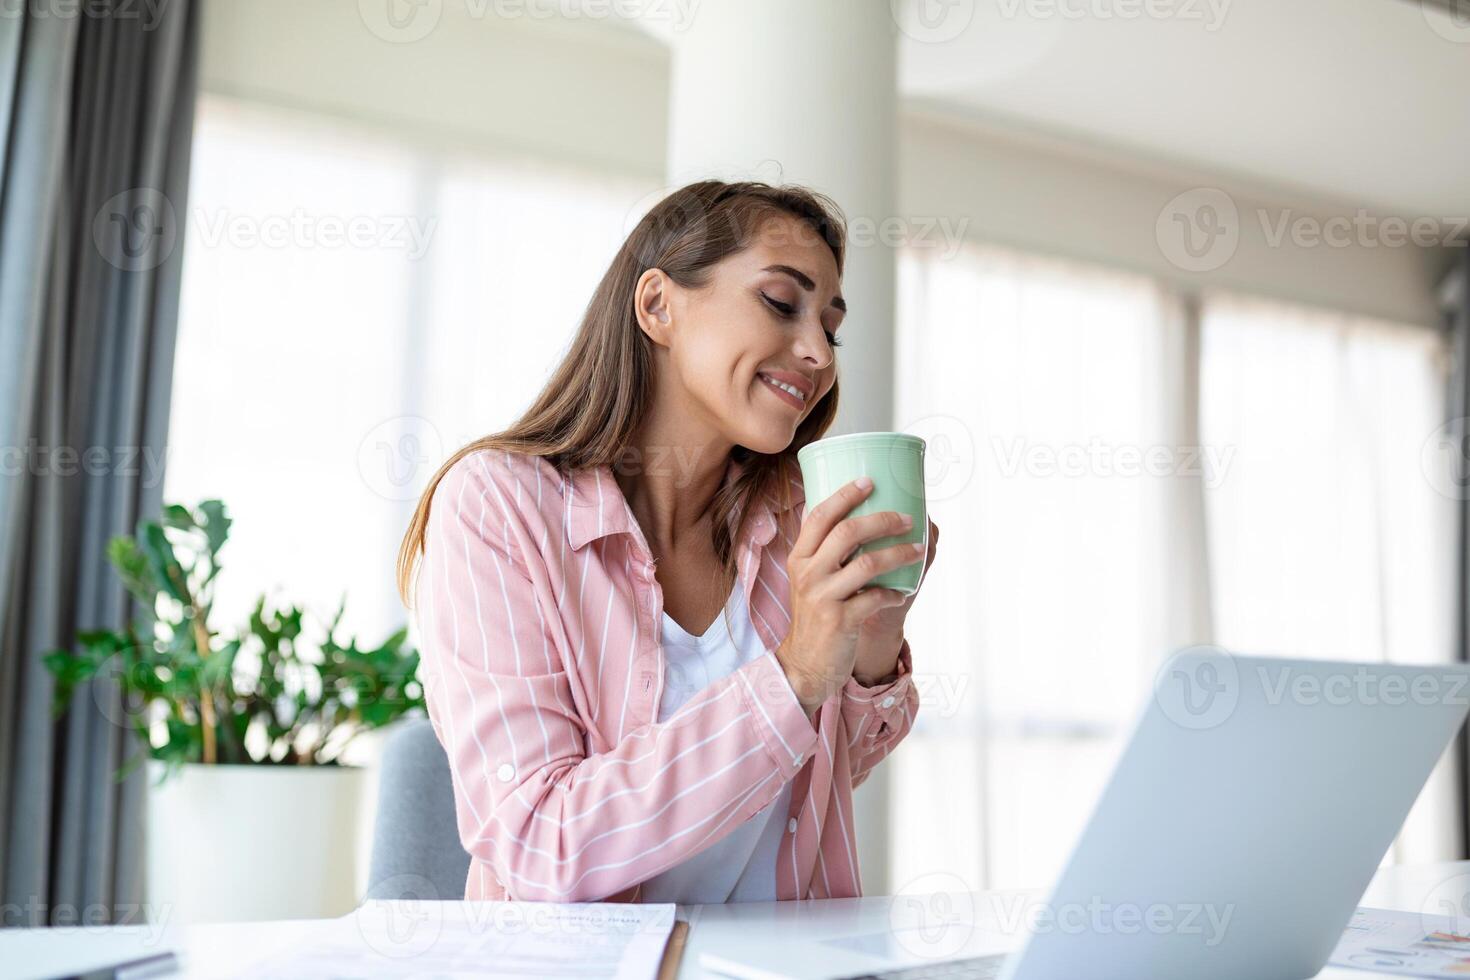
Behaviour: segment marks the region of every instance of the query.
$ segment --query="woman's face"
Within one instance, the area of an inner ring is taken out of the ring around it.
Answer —
[[[647,272],[639,290],[639,316],[652,336],[667,348],[673,377],[660,380],[660,398],[674,395],[676,409],[689,411],[689,422],[715,429],[708,436],[770,455],[788,448],[799,425],[834,385],[837,371],[834,347],[846,309],[833,253],[811,226],[795,217],[782,215],[769,218],[752,236],[749,245],[712,266],[709,282],[699,289],[682,289],[657,270]],[[646,280],[658,274],[667,321],[650,304]],[[776,380],[797,389],[797,393],[778,391]],[[698,445],[709,441],[692,434]]]

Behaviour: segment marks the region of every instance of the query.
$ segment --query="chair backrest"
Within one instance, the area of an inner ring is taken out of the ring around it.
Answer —
[[[471,859],[459,840],[452,779],[446,755],[428,718],[414,717],[397,722],[383,747],[368,885],[363,899],[462,900]]]

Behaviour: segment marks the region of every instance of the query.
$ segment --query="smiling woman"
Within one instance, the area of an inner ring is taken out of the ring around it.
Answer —
[[[905,544],[845,560],[861,544],[903,528],[893,511],[844,520],[871,488],[854,483],[808,509],[794,455],[832,425],[837,405],[836,335],[847,306],[839,292],[846,234],[833,202],[802,188],[706,181],[680,189],[654,207],[628,236],[594,294],[572,345],[539,397],[513,427],[463,446],[432,478],[402,544],[399,589],[421,620],[424,689],[432,723],[451,760],[461,841],[472,856],[466,898],[706,902],[861,895],[851,792],[909,731],[918,703],[902,621],[911,597],[863,585],[879,572],[924,559]]]

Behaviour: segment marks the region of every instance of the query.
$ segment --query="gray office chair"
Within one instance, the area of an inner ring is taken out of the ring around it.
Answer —
[[[398,722],[384,744],[368,883],[364,899],[462,900],[471,859],[459,841],[452,781],[447,758],[427,717],[412,717]]]

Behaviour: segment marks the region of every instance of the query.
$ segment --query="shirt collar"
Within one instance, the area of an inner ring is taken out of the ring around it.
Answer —
[[[570,471],[569,481],[567,534],[571,548],[577,551],[589,542],[614,533],[633,533],[636,521],[609,464]],[[763,546],[775,535],[777,516],[805,501],[804,489],[800,479],[790,479],[791,495],[789,504],[783,508],[773,490],[763,494],[752,504],[752,513],[743,536]],[[746,464],[730,458],[724,479],[727,483],[739,477]]]

